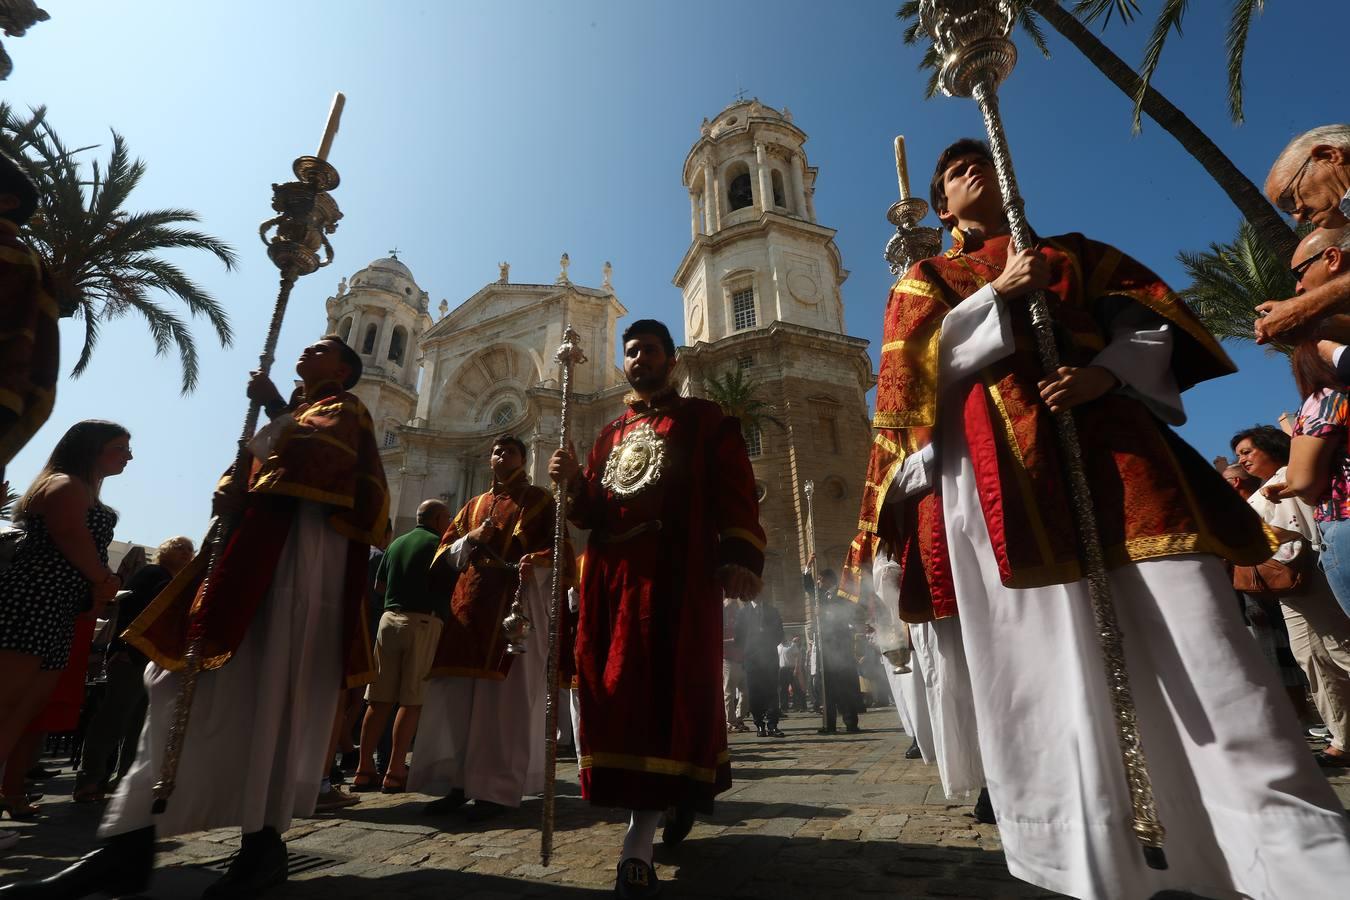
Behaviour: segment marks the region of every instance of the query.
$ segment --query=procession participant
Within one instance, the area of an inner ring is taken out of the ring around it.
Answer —
[[[530,483],[525,471],[526,447],[517,437],[507,434],[495,439],[489,461],[493,479],[491,489],[467,502],[442,536],[435,558],[433,582],[445,584],[457,573],[449,613],[431,669],[425,701],[425,717],[416,747],[409,785],[416,792],[443,795],[424,809],[429,814],[444,814],[473,801],[466,814],[471,822],[485,821],[520,805],[523,796],[543,790],[546,643],[555,504],[551,493]],[[526,652],[518,657],[508,652],[502,625],[510,610],[521,578],[526,578],[522,599],[526,614],[536,626],[526,640]]]
[[[379,788],[385,793],[401,793],[408,781],[407,753],[418,730],[426,681],[448,613],[448,597],[439,596],[432,588],[431,567],[440,539],[451,521],[449,507],[439,499],[427,499],[416,508],[416,527],[389,544],[378,565],[374,588],[384,610],[378,625],[375,647],[376,678],[365,691],[368,705],[361,725],[359,762],[351,790],[360,792]],[[375,748],[396,705],[390,753],[382,782],[377,781]]]
[[[1350,222],[1350,124],[1333,124],[1311,129],[1292,140],[1278,156],[1266,179],[1264,192],[1270,201],[1300,224],[1311,223],[1324,229],[1344,229]],[[1329,317],[1350,313],[1350,275],[1344,274],[1289,299],[1269,301],[1258,306],[1255,327],[1257,344],[1278,340],[1286,342],[1305,336],[1319,325],[1327,325]],[[1342,343],[1350,342],[1350,329],[1339,322],[1329,335]]]
[[[557,451],[550,462],[550,477],[569,486],[573,524],[592,531],[584,559],[576,658],[581,719],[579,768],[583,795],[593,804],[632,811],[618,866],[616,892],[621,897],[651,897],[659,888],[651,863],[655,831],[663,809],[669,809],[663,842],[676,843],[688,834],[695,812],[711,812],[714,797],[731,785],[721,688],[722,595],[748,600],[760,593],[765,537],[759,524],[753,474],[738,423],[710,401],[679,396],[671,376],[676,363],[674,343],[665,324],[639,319],[624,331],[624,371],[633,390],[626,398],[629,410],[601,430],[582,471],[571,448]]]
[[[781,616],[775,608],[761,598],[740,604],[735,621],[735,642],[742,656],[751,715],[759,737],[786,737],[779,727],[781,711],[779,700],[779,646],[783,640],[783,625]]]
[[[59,359],[58,309],[40,256],[19,238],[19,230],[35,213],[39,200],[35,185],[14,161],[0,152],[0,481],[4,481],[5,467],[48,418],[54,405]]]
[[[1010,872],[1045,888],[1081,897],[1146,897],[1176,886],[1204,895],[1315,896],[1350,876],[1350,846],[1341,807],[1300,741],[1292,712],[1238,617],[1224,560],[1253,565],[1269,557],[1278,541],[1216,471],[1164,425],[1185,421],[1179,391],[1234,369],[1216,341],[1156,276],[1117,250],[1074,234],[1042,241],[1039,248],[1015,253],[988,147],[965,139],[942,152],[931,184],[932,206],[954,235],[952,250],[914,265],[896,287],[888,305],[877,405],[879,423],[898,428],[932,428],[938,497],[979,728],[981,754]],[[1129,825],[1132,814],[1091,602],[1051,413],[1074,409],[1133,693],[1133,702],[1160,820],[1167,829],[1168,870],[1150,868]],[[1049,378],[1039,368],[1025,297],[1044,288],[1066,362]]]
[[[268,378],[256,372],[247,390],[273,420],[249,443],[253,461],[249,478],[231,470],[216,489],[215,510],[238,519],[204,587],[206,553],[180,572],[122,636],[155,664],[147,668],[149,709],[135,764],[120,784],[99,828],[104,845],[52,879],[0,889],[2,897],[76,898],[100,891],[128,895],[143,890],[151,872],[155,837],[226,827],[241,827],[244,845],[224,876],[206,891],[206,899],[254,896],[286,880],[286,849],[280,837],[295,815],[311,815],[320,786],[319,761],[327,748],[340,688],[370,681],[373,673],[362,608],[369,545],[383,534],[389,498],[370,415],[350,390],[361,374],[360,358],[336,336],[328,334],[302,351],[295,369],[304,383],[288,405]],[[152,815],[154,783],[159,779],[190,635],[200,636],[203,666],[177,772],[176,792],[163,815]]]

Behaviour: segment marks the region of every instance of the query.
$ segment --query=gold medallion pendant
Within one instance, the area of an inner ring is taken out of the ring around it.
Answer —
[[[601,483],[615,494],[624,497],[635,495],[659,480],[663,468],[665,446],[663,438],[656,434],[650,423],[644,422],[629,433],[612,449],[607,461]]]

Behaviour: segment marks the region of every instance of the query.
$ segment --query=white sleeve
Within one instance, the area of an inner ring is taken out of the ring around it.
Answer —
[[[1121,383],[1120,391],[1141,401],[1154,415],[1167,424],[1177,426],[1185,423],[1186,417],[1179,389],[1172,371],[1173,336],[1171,323],[1145,307],[1132,303],[1111,321],[1111,335],[1107,346],[1092,360],[1092,365],[1108,369]]]
[[[467,566],[471,552],[472,546],[466,537],[461,537],[453,543],[447,552],[450,565],[456,570],[462,570]]]
[[[933,481],[934,453],[932,444],[928,444],[918,451],[907,456],[901,465],[900,471],[889,486],[883,502],[883,506],[897,503],[908,497],[923,493],[931,488]]]
[[[1010,317],[1003,299],[996,294],[991,285],[986,285],[949,311],[942,321],[939,351],[939,378],[940,392],[945,393],[989,365],[1012,354],[1015,349]]]

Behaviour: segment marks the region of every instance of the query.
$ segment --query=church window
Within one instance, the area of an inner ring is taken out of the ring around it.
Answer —
[[[347,316],[342,321],[337,332],[342,339],[344,343],[350,343],[350,334],[352,326],[352,316]]]
[[[839,453],[839,445],[837,423],[834,416],[821,414],[818,418],[817,438],[820,443],[821,450],[828,453],[835,454]]]
[[[387,448],[392,447],[397,445],[397,434],[392,430],[386,430],[384,437],[383,446]]]
[[[370,354],[374,352],[374,348],[377,328],[374,323],[367,326],[361,349],[362,354]]]
[[[754,364],[754,356],[746,355],[738,358],[737,363],[738,369],[742,372],[746,371],[752,368]]]
[[[784,208],[786,207],[784,186],[782,173],[775,169],[771,173],[771,177],[774,206]]]
[[[755,327],[757,323],[755,305],[754,288],[748,287],[734,292],[732,296],[733,319],[734,329],[739,330]]]
[[[757,426],[751,426],[745,435],[748,457],[755,458],[761,456],[763,451],[761,429]]]
[[[391,337],[390,345],[387,357],[391,361],[399,365],[403,364],[404,359],[407,336],[406,330],[400,326],[395,328]]]
[[[743,162],[731,164],[728,170],[728,209],[732,211],[752,206],[754,201],[752,182],[748,166]]]
[[[514,405],[508,402],[500,405],[494,412],[492,418],[492,422],[494,426],[503,426],[508,424],[514,420],[517,414]]]

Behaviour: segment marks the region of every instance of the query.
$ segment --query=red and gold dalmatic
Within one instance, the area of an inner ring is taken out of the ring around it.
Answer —
[[[59,361],[58,306],[49,289],[46,276],[39,256],[18,238],[19,227],[8,219],[0,218],[0,471],[4,468],[48,419],[54,404]]]
[[[570,514],[575,525],[592,531],[584,557],[575,659],[580,710],[580,776],[584,796],[593,804],[631,809],[663,809],[683,801],[706,813],[731,781],[721,697],[722,591],[715,572],[724,565],[738,565],[762,575],[765,535],[759,524],[753,473],[738,423],[711,402],[668,394],[649,405],[633,400],[630,411],[604,428],[591,451]]]
[[[316,390],[313,400],[292,399],[293,425],[286,429],[267,458],[254,461],[242,516],[227,540],[210,579],[202,589],[208,554],[200,553],[129,627],[122,637],[163,668],[181,672],[190,638],[201,637],[203,666],[209,670],[224,666],[239,648],[272,581],[299,499],[331,506],[329,525],[348,540],[343,610],[344,682],[348,688],[368,683],[374,676],[371,640],[364,611],[369,547],[384,537],[390,508],[387,487],[371,417],[357,397],[334,384]],[[227,472],[220,485],[226,487],[233,476]]]
[[[472,499],[459,512],[443,536],[437,555],[438,560],[458,540],[490,519],[498,529],[493,539],[471,550],[467,566],[459,573],[452,595],[449,618],[444,627],[430,677],[459,676],[501,681],[506,678],[513,658],[507,651],[502,626],[518,587],[519,561],[527,557],[544,567],[550,564],[556,509],[552,493],[530,484],[523,467],[503,482],[494,482],[492,489]]]
[[[1137,399],[1113,391],[1074,410],[1108,567],[1180,554],[1211,553],[1240,564],[1255,564],[1273,553],[1274,537],[1204,459],[1157,419]],[[1042,376],[1026,306],[1009,301],[1016,352],[984,369],[963,394],[945,399],[959,406],[975,478],[1003,584],[1025,589],[1083,579],[1069,495],[1052,416],[1040,399],[1037,384]],[[942,320],[947,311],[997,277],[1006,262],[1011,239],[1001,235],[968,252],[958,231],[948,253],[916,263],[894,286],[887,305],[874,426],[877,430],[860,523],[861,532],[849,559],[856,572],[869,570],[874,546],[888,537],[878,507],[906,452],[922,445],[938,421],[938,350]],[[1072,233],[1040,242],[1052,274],[1046,294],[1065,366],[1087,366],[1111,337],[1103,328],[1122,303],[1139,303],[1173,325],[1172,371],[1180,389],[1236,370],[1210,333],[1157,276],[1116,249]],[[938,518],[934,527],[943,532],[939,497],[930,515]]]

